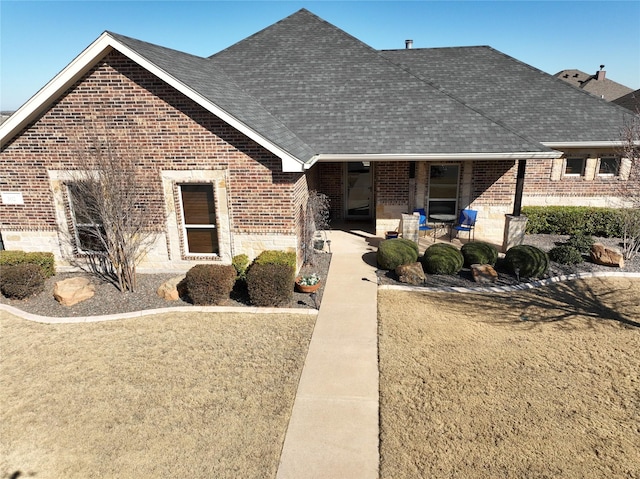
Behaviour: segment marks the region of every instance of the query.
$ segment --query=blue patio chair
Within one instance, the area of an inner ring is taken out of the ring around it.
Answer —
[[[419,222],[419,231],[429,231],[434,229],[434,228],[428,225],[427,222],[427,217],[426,212],[424,209],[420,208],[421,209],[414,209],[413,212],[415,213],[419,213],[420,217]],[[435,240],[435,233],[434,235],[434,242]]]
[[[477,215],[477,211],[468,209],[461,210],[459,219],[457,224],[452,227],[451,231],[450,240],[452,239],[454,230],[458,232],[469,232],[469,240],[471,240],[471,236],[473,231],[473,239],[475,239],[475,226]]]

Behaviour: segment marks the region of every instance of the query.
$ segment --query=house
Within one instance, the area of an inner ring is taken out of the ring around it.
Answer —
[[[134,152],[141,175],[137,184],[147,200],[142,206],[158,225],[154,245],[142,262],[141,269],[184,270],[201,261],[228,262],[240,252],[253,257],[266,248],[301,251],[302,217],[308,190],[316,189],[330,196],[332,219],[371,221],[379,235],[398,226],[401,214],[422,206],[430,216],[437,213],[455,214],[466,206],[478,210],[477,237],[502,238],[506,217],[522,204],[610,204],[620,181],[628,181],[631,161],[616,157],[620,127],[631,112],[579,90],[554,77],[488,47],[376,50],[304,9],[206,59],[106,31],[0,127],[0,232],[6,249],[53,251],[61,265],[84,249],[78,231],[83,221],[74,214],[72,182],[79,148],[90,148],[87,125],[118,134],[118,145]],[[76,242],[66,246],[60,238],[68,232]]]
[[[560,71],[554,75],[564,81],[576,87],[584,90],[607,101],[613,101],[633,91],[632,89],[621,84],[606,78],[606,72],[604,69],[605,65],[600,65],[600,69],[593,75],[574,69]]]

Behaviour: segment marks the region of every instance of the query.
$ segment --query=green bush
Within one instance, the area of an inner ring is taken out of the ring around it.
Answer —
[[[216,305],[228,299],[235,283],[237,274],[235,268],[231,265],[209,264],[200,264],[191,268],[186,274],[185,280],[188,294],[195,305]]]
[[[24,299],[39,293],[44,290],[45,277],[40,266],[32,263],[20,263],[13,265],[4,265],[0,266],[0,291],[6,297],[12,299]]]
[[[567,240],[566,245],[574,248],[583,254],[589,253],[590,249],[594,243],[594,240],[592,236],[581,233],[578,233],[573,235]]]
[[[495,266],[498,256],[498,251],[496,247],[488,243],[476,241],[464,244],[461,249],[461,252],[464,258],[464,265],[469,266],[473,264],[488,264],[492,266]]]
[[[246,272],[251,260],[249,258],[246,254],[241,254],[233,257],[232,260],[232,264],[235,269],[237,273],[237,279],[244,280],[246,279]]]
[[[541,277],[548,271],[549,263],[549,257],[543,250],[531,245],[519,245],[511,248],[506,252],[504,262],[509,271],[521,277],[534,278]]]
[[[378,246],[377,257],[377,262],[380,269],[392,270],[401,265],[416,262],[419,256],[418,246],[415,242],[401,238],[397,238],[381,241]]]
[[[294,271],[296,269],[297,261],[295,252],[288,252],[276,250],[265,250],[256,257],[254,261],[254,265],[275,264],[286,265],[291,267]]]
[[[286,306],[292,302],[295,277],[295,270],[288,265],[284,264],[266,264],[254,263],[249,269],[247,273],[247,289],[251,303],[257,306],[266,307]]]
[[[610,208],[563,206],[557,206],[537,207],[530,206],[522,208],[522,213],[528,217],[526,232],[530,234],[561,234],[565,235],[580,234],[604,237],[621,237],[623,223],[622,218],[625,210]]]
[[[574,247],[567,244],[557,246],[551,249],[548,254],[550,260],[561,264],[570,265],[582,263],[584,260],[580,251]]]
[[[28,252],[12,250],[7,250],[3,251],[0,251],[0,266],[7,265],[15,265],[25,263],[34,264],[40,267],[45,278],[51,277],[55,275],[55,259],[53,254],[48,252]]]
[[[461,252],[455,247],[449,244],[443,243],[436,243],[425,250],[425,254],[421,257],[421,261],[424,271],[430,274],[441,274],[450,275],[455,274],[462,269],[464,262],[464,258]]]

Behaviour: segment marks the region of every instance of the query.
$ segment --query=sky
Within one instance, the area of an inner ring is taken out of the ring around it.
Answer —
[[[14,111],[46,84],[106,30],[196,55],[209,56],[304,8],[377,49],[404,48],[406,39],[412,39],[415,48],[488,45],[550,74],[570,68],[594,74],[603,64],[608,78],[634,89],[640,87],[640,1],[529,1],[507,0],[497,1],[471,0],[429,1],[361,0],[339,1],[230,1],[86,0],[62,1],[0,0],[0,111]]]

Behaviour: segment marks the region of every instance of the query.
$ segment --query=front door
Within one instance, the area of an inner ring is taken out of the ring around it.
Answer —
[[[345,215],[347,219],[359,219],[366,220],[372,218],[372,179],[373,181],[372,168],[370,162],[350,162],[345,165],[346,190],[345,195],[346,199],[345,206]]]

